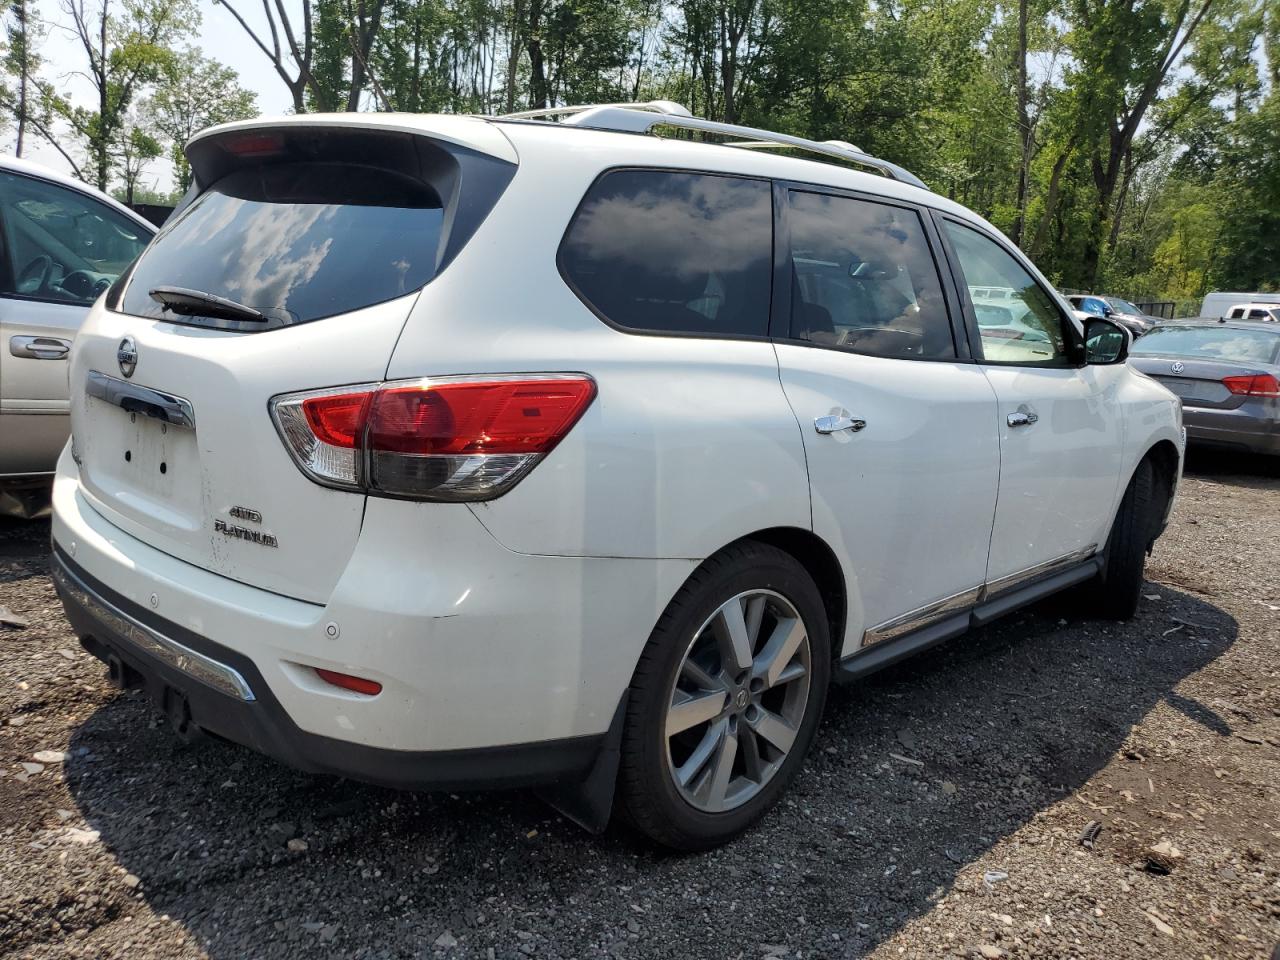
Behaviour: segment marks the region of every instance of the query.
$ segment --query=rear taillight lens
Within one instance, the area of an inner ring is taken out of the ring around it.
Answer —
[[[595,397],[595,382],[582,373],[441,378],[362,385],[285,395],[272,399],[270,410],[287,448],[302,470],[317,483],[389,496],[428,500],[463,501],[491,499],[509,490],[563,438]]]
[[[1275,376],[1268,374],[1259,374],[1224,377],[1222,382],[1232,394],[1259,397],[1280,397],[1280,383]]]

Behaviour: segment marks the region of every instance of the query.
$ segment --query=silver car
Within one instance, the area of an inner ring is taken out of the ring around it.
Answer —
[[[111,198],[78,181],[26,161],[5,157],[0,158],[0,479],[0,513],[27,515],[41,499],[69,433],[67,361],[71,343],[89,307],[128,267],[157,231],[151,224]]]
[[[1280,325],[1244,320],[1188,320],[1163,323],[1131,345],[1130,364],[1161,382],[1181,398],[1188,440],[1280,457]]]
[[[1143,336],[1157,324],[1158,318],[1146,314],[1135,305],[1121,298],[1107,295],[1073,295],[1065,297],[1075,310],[1089,315],[1105,317],[1123,326],[1136,338]]]

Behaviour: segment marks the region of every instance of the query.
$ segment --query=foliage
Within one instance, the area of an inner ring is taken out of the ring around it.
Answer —
[[[935,190],[978,211],[1029,253],[1053,282],[1076,289],[1104,289],[1136,299],[1192,300],[1215,288],[1280,288],[1280,6],[1272,0],[304,0],[300,6],[264,3],[256,28],[240,11],[247,0],[215,0],[217,16],[231,16],[275,70],[298,112],[360,109],[488,114],[579,103],[672,98],[702,116],[847,142],[913,170]],[[63,100],[36,54],[38,23],[26,0],[10,0],[5,82],[0,92],[6,115],[56,145],[87,180],[119,183],[139,196],[157,144],[169,159],[179,188],[190,180],[180,146],[204,125],[253,115],[257,104],[229,69],[180,44],[196,20],[193,0],[60,0],[83,50],[82,71],[96,92],[93,106]]]
[[[241,87],[235,71],[202,55],[198,48],[188,48],[180,53],[161,75],[146,106],[152,126],[168,143],[167,153],[172,163],[175,185],[179,192],[185,192],[191,182],[191,171],[182,148],[194,134],[208,126],[257,116],[256,94]]]

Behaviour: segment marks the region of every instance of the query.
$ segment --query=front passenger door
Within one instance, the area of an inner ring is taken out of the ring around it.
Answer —
[[[974,226],[943,217],[942,232],[948,240],[971,331],[970,343],[998,399],[997,428],[1000,434],[1000,481],[987,575],[989,595],[1078,560],[1105,546],[1120,479],[1123,439],[1118,390],[1125,366],[1084,366],[1080,334],[1052,296],[1004,243]],[[1005,293],[997,304],[989,301],[992,288]]]
[[[845,570],[849,595],[848,627],[841,653],[846,656],[946,618],[976,601],[985,575],[999,468],[995,396],[986,377],[954,335],[962,331],[957,306],[942,286],[927,224],[918,208],[882,199],[798,189],[784,191],[774,288],[775,304],[791,324],[775,342],[783,388],[799,423],[808,465],[814,531],[832,546]]]

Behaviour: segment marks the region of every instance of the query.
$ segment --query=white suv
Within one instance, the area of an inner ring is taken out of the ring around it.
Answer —
[[[582,825],[602,829],[614,799],[643,832],[673,847],[702,848],[733,836],[772,805],[805,761],[831,680],[856,678],[1057,590],[1084,583],[1100,611],[1123,618],[1136,610],[1145,553],[1163,528],[1180,475],[1183,445],[1178,400],[1124,363],[1127,335],[1101,317],[1081,326],[1043,277],[991,226],[896,167],[851,148],[696,120],[672,105],[583,109],[566,120],[390,115],[310,115],[216,127],[187,147],[198,186],[125,278],[94,308],[72,351],[73,441],[58,464],[53,532],[55,577],[73,627],[121,685],[145,685],[183,735],[205,729],[303,768],[411,788],[532,785]],[[852,161],[871,173],[759,148],[764,144]],[[728,145],[649,135],[653,129],[719,134]],[[971,289],[1008,291],[977,311]]]

